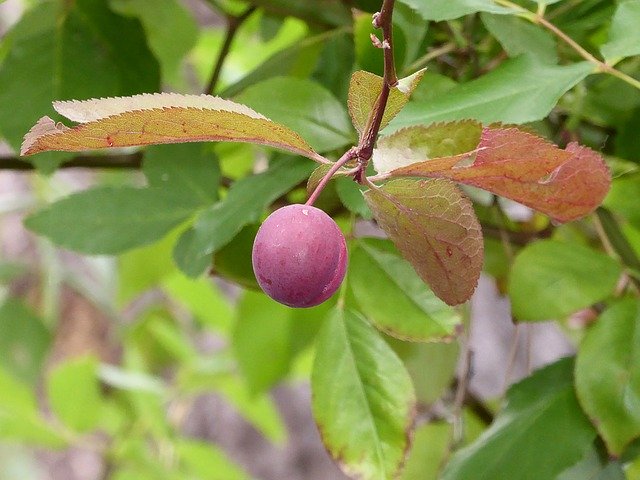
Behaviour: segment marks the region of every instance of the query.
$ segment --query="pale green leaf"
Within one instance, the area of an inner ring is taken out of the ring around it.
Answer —
[[[434,293],[448,304],[453,305],[467,301],[475,290],[481,270],[483,254],[482,232],[471,203],[451,181],[441,179],[417,180],[402,179],[390,181],[379,188],[371,189],[364,194],[379,225],[389,236],[405,259],[409,261],[422,279],[429,284]]]
[[[362,136],[378,97],[382,90],[383,78],[370,72],[362,71],[355,71],[352,76],[350,81],[348,102],[349,112],[354,126]],[[423,69],[404,79],[400,79],[398,85],[391,89],[380,127],[382,129],[398,114],[407,103],[411,95],[418,85],[425,72]]]
[[[529,245],[518,254],[513,264],[508,287],[514,316],[520,321],[532,321],[558,319],[603,300],[614,292],[622,270],[619,264],[609,256],[590,248],[573,243],[564,243],[552,240],[542,240]]]
[[[336,309],[328,319],[319,337],[312,376],[312,408],[321,436],[326,447],[347,474],[366,480],[386,480],[397,475],[403,462],[408,446],[408,431],[411,426],[415,399],[410,378],[398,357],[367,322],[355,312]]]
[[[617,457],[631,441],[640,436],[640,366],[636,360],[640,354],[640,304],[635,299],[626,299],[615,304],[606,310],[587,332],[578,352],[575,371],[577,393],[581,404],[604,439],[610,453]]]
[[[193,215],[195,209],[189,205],[183,205],[173,192],[155,188],[144,188],[101,186],[68,196],[27,217],[25,224],[29,229],[48,238],[60,246],[88,254],[113,254],[154,242],[164,236],[172,229]]]
[[[427,287],[408,262],[401,258],[390,249],[387,242],[372,240],[360,241],[350,254],[349,272],[347,278],[360,309],[375,326],[386,333],[398,338],[415,341],[434,341],[453,336],[461,323],[461,318],[458,312],[444,303]]]
[[[625,57],[640,55],[640,30],[638,26],[640,23],[640,0],[627,0],[618,3],[609,32],[609,41],[601,47],[602,53],[608,63],[613,64]]]
[[[506,404],[493,423],[476,441],[456,453],[445,468],[441,480],[532,480],[551,479],[581,459],[584,452],[596,438],[596,433],[578,404],[573,387],[573,360],[563,359],[540,370],[509,389]]]
[[[408,457],[401,479],[404,480],[438,480],[440,471],[445,460],[449,454],[449,446],[452,436],[452,425],[442,422],[426,423],[421,426],[415,431],[411,450]]]
[[[98,425],[101,415],[102,398],[98,378],[98,364],[97,359],[90,357],[78,357],[57,365],[48,375],[47,392],[50,405],[57,418],[70,428],[79,432],[86,432],[92,430]]]
[[[39,317],[20,301],[10,299],[0,306],[0,333],[0,363],[7,372],[22,380],[35,385],[39,377],[52,340],[52,335]]]
[[[517,124],[535,121],[547,116],[562,95],[595,70],[591,62],[581,62],[566,66],[542,65],[528,54],[506,61],[493,71],[467,83],[460,84],[442,95],[427,102],[410,102],[390,124],[389,129],[393,130],[412,125],[473,118],[484,123],[500,122]]]
[[[185,469],[199,478],[209,480],[247,480],[251,477],[238,466],[228,459],[225,453],[213,444],[201,441],[182,438],[176,444],[176,451]]]

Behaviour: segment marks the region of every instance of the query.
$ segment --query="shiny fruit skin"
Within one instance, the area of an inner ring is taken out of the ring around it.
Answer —
[[[281,208],[275,211],[263,222],[255,238],[252,254],[253,269],[259,284],[265,293],[278,302],[293,307],[310,307],[320,304],[332,296],[342,283],[345,274],[347,262],[347,250],[345,238],[337,225],[330,216],[316,207],[298,204],[293,204]]]

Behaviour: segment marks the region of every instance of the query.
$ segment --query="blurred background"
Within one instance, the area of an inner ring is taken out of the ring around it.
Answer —
[[[5,0],[0,5],[0,131],[5,140],[0,146],[0,480],[82,480],[187,479],[337,480],[346,478],[325,452],[311,415],[309,383],[313,335],[323,310],[300,317],[250,289],[247,240],[234,243],[239,250],[222,252],[215,268],[224,275],[187,278],[172,261],[172,250],[182,226],[159,241],[112,256],[75,254],[27,231],[21,222],[27,214],[69,194],[97,185],[145,185],[139,152],[126,150],[113,158],[57,155],[39,156],[31,164],[15,157],[22,136],[41,115],[52,115],[51,100],[128,94],[143,91],[214,92],[229,96],[262,79],[281,73],[310,77],[332,87],[332,93],[344,106],[349,75],[355,64],[375,71],[380,66],[361,52],[362,40],[353,41],[350,6],[370,10],[357,25],[364,25],[378,2],[255,2],[257,10],[243,1],[185,0],[87,0],[65,1]],[[512,325],[509,304],[495,275],[484,275],[470,306],[471,329],[467,341],[471,352],[470,393],[480,399],[500,399],[507,385],[537,367],[574,351],[569,336],[554,323],[541,322],[516,328]],[[421,416],[439,416],[453,391],[458,364],[459,345],[399,346],[421,391]],[[462,21],[435,28],[432,34],[406,10],[399,15],[422,41],[406,42],[404,64],[437,61],[429,85],[444,89],[453,72],[459,81],[470,75],[460,64],[470,51],[438,42],[471,26]],[[215,145],[206,153],[220,162],[202,174],[231,183],[256,169],[266,154],[247,145]],[[607,140],[608,131],[586,123],[580,134],[596,147]],[[262,367],[248,374],[236,357],[249,358],[256,351]],[[496,42],[486,42],[484,57],[505,58]],[[530,212],[509,204],[504,208],[525,223],[531,219]],[[293,335],[291,345],[281,345],[272,330],[281,328]],[[637,103],[616,101],[614,113],[631,111]],[[216,68],[221,51],[228,49],[221,70]],[[376,233],[374,226],[363,220],[358,227]],[[469,420],[482,426],[482,409]],[[304,188],[298,188],[288,199],[303,197]],[[589,320],[575,318],[579,327]],[[442,372],[432,379],[430,369]],[[598,106],[593,97],[587,107]]]

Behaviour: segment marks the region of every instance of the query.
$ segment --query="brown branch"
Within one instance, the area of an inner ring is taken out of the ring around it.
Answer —
[[[374,27],[381,29],[383,34],[383,38],[381,45],[384,57],[384,72],[382,89],[367,122],[365,129],[358,146],[358,157],[361,167],[360,174],[356,176],[356,180],[362,180],[367,164],[371,157],[377,136],[379,132],[382,120],[389,96],[391,88],[397,85],[398,81],[395,69],[393,49],[392,24],[392,17],[395,0],[384,0],[380,11],[373,16],[373,23]]]
[[[241,14],[237,16],[229,15],[226,16],[227,24],[227,28],[223,44],[220,50],[211,76],[204,91],[207,94],[213,94],[217,86],[222,70],[225,61],[229,53],[236,34],[239,28],[246,19],[256,10],[256,6],[250,6]]]
[[[105,155],[86,155],[84,154],[76,156],[60,165],[60,168],[75,168],[130,169],[140,169],[142,164],[143,153],[139,150],[138,152],[127,154]],[[0,170],[5,170],[28,171],[35,170],[34,164],[17,157],[0,157]]]

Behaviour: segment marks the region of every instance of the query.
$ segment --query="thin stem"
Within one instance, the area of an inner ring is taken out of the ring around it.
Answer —
[[[236,34],[239,28],[246,19],[256,10],[256,6],[250,6],[241,14],[237,16],[227,15],[227,28],[223,44],[220,50],[211,76],[204,91],[207,94],[213,94],[217,86],[222,70],[225,61],[229,53]]]
[[[312,205],[316,200],[329,181],[336,172],[347,163],[357,157],[357,151],[356,147],[352,147],[337,161],[330,168],[318,184],[313,192],[308,199],[305,205]]]
[[[536,15],[533,20],[536,23],[538,23],[550,31],[574,49],[580,56],[601,68],[607,67],[606,65],[586,50],[569,36],[542,16]]]
[[[455,51],[457,47],[455,43],[451,42],[445,44],[430,51],[425,54],[403,70],[404,73],[411,73],[416,71],[425,66],[429,62],[437,58],[442,55]]]
[[[603,207],[599,207],[595,213],[594,221],[597,229],[603,239],[603,243],[607,249],[613,250],[621,260],[625,266],[634,272],[640,271],[640,260],[621,229],[614,216],[608,210]],[[635,275],[630,275],[631,280],[638,289],[640,289],[640,281]]]

